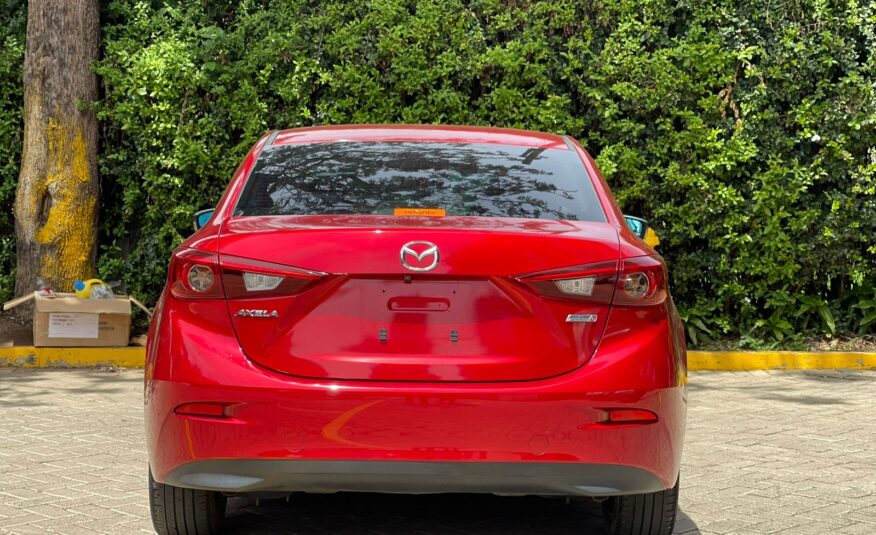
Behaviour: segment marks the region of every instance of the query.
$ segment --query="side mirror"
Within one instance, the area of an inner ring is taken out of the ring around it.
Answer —
[[[627,215],[624,215],[625,222],[632,232],[640,238],[645,240],[649,226],[648,221],[641,218],[631,216]]]
[[[211,208],[202,210],[196,212],[193,217],[193,222],[194,230],[197,231],[204,227],[211,218],[215,210],[214,208]]]

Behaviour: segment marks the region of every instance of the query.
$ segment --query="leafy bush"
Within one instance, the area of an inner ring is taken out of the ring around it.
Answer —
[[[573,134],[594,154],[625,211],[654,221],[671,273],[673,291],[693,342],[725,337],[792,343],[800,334],[873,333],[872,306],[876,275],[876,10],[872,2],[667,0],[535,1],[481,0],[373,0],[365,2],[313,1],[130,2],[118,0],[107,5],[103,36],[105,55],[97,69],[106,90],[98,111],[104,126],[101,163],[103,200],[100,270],[105,277],[124,277],[132,291],[150,300],[159,293],[170,252],[189,231],[192,212],[214,203],[246,149],[266,130],[318,124],[396,122],[478,124],[528,128]]]
[[[21,81],[21,74],[24,52],[24,40],[26,25],[26,0],[1,0],[0,5],[0,93],[0,164],[0,303],[11,296],[14,285],[15,261],[15,245],[14,222],[12,210],[22,149],[23,125],[23,89]]]

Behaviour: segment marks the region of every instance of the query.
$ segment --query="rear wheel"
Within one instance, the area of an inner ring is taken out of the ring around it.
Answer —
[[[661,492],[642,494],[611,497],[603,503],[603,508],[609,535],[671,535],[675,522],[679,491],[680,478],[673,488]]]
[[[151,517],[155,531],[160,535],[210,535],[218,533],[225,513],[226,497],[218,492],[182,488],[155,482],[149,470],[149,497]]]

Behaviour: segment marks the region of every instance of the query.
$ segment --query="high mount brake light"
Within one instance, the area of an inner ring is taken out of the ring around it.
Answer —
[[[667,294],[667,279],[665,266],[659,258],[650,255],[622,260],[597,263],[523,276],[516,279],[541,295],[548,297],[590,302],[634,306],[644,306],[661,304],[665,301]]]
[[[289,266],[245,258],[222,255],[220,261],[224,289],[227,298],[256,297],[279,295],[287,295],[299,293],[327,275],[326,273],[311,271]]]

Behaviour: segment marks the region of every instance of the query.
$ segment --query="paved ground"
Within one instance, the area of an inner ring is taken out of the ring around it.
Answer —
[[[691,376],[691,403],[682,482],[682,511],[677,533],[829,533],[874,534],[876,525],[876,372],[811,372],[696,373]],[[0,533],[150,533],[145,485],[146,466],[142,435],[141,372],[0,369]],[[602,533],[599,507],[588,503],[568,505],[559,500],[473,496],[411,496],[351,495],[295,496],[290,503],[232,500],[229,533],[382,533],[386,534],[535,533]]]

